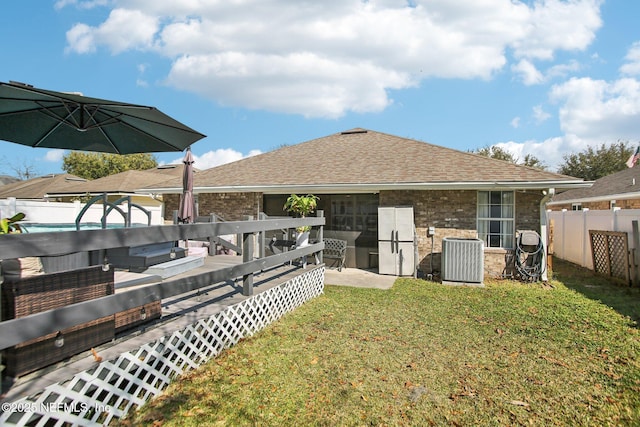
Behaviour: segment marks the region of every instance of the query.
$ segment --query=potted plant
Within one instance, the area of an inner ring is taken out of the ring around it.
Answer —
[[[0,234],[21,233],[22,230],[18,222],[25,218],[25,214],[20,212],[9,218],[0,218]]]
[[[283,209],[289,212],[292,212],[302,218],[304,218],[311,213],[317,208],[317,203],[320,197],[313,195],[299,195],[293,194],[288,197],[284,205]],[[300,247],[308,245],[310,226],[303,226],[296,228],[297,233],[296,238],[296,246]]]

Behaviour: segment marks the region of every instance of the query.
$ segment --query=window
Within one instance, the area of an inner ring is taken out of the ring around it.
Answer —
[[[486,247],[514,248],[514,219],[515,215],[514,202],[515,197],[513,191],[478,191],[478,206],[477,210],[478,222],[477,226],[478,230],[478,237],[485,242]]]
[[[377,238],[377,218],[378,196],[371,194],[355,194],[351,195],[331,195],[330,229],[338,231],[355,231],[360,232],[360,235],[370,235]]]
[[[580,211],[582,210],[582,206],[581,203],[573,203],[572,206],[572,211]]]

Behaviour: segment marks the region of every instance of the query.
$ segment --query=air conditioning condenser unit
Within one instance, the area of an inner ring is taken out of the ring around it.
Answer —
[[[445,237],[442,241],[442,266],[441,270],[443,283],[456,284],[482,285],[484,277],[484,242],[478,239],[458,238]]]

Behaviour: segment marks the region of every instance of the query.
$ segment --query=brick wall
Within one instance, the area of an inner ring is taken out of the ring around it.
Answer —
[[[176,194],[164,194],[162,197],[164,204],[164,217],[165,223],[171,223],[173,220],[173,212],[179,209],[179,205],[180,195]]]
[[[414,206],[415,224],[418,237],[419,269],[430,274],[433,252],[433,271],[440,272],[442,240],[444,237],[467,238],[477,238],[477,192],[473,190],[458,191],[454,190],[445,190],[423,191],[405,190],[407,191],[380,191],[379,198],[379,206]],[[229,221],[242,220],[244,215],[256,215],[258,208],[262,208],[262,193],[213,193],[198,195],[200,216],[214,212]],[[543,196],[540,191],[518,191],[515,198],[516,204],[516,230],[540,230],[540,201]],[[506,267],[507,250],[488,247],[485,251],[485,274],[489,276],[500,276]],[[171,220],[173,212],[179,205],[179,195],[165,195],[165,219]],[[433,240],[426,235],[429,226],[435,227],[435,236]]]
[[[640,199],[626,199],[622,200],[617,200],[616,203],[616,207],[620,207],[622,209],[640,209]]]
[[[381,191],[379,197],[379,203],[381,207],[394,206],[414,206],[414,220],[418,239],[419,269],[431,274],[432,256],[433,252],[433,271],[440,271],[442,237],[476,238],[476,209],[477,199],[475,191],[428,191],[406,190],[404,191]],[[426,236],[429,225],[435,227],[435,235],[432,248],[432,239]]]
[[[214,213],[228,221],[238,221],[243,219],[245,215],[257,216],[258,208],[261,207],[262,193],[207,193],[198,195],[198,209],[199,215],[203,216]],[[165,203],[165,220],[172,221],[173,211],[178,209],[179,205],[180,195],[169,194],[162,197]]]
[[[414,207],[415,226],[418,237],[419,269],[428,273],[432,272],[431,265],[436,273],[441,269],[442,238],[446,237],[461,238],[477,238],[477,190],[442,190],[426,191],[408,190],[406,191],[380,191],[380,206],[399,206],[406,205]],[[515,197],[516,207],[516,230],[540,230],[540,208],[539,204],[543,196],[540,191],[518,191]],[[485,275],[496,277],[501,276],[506,266],[508,251],[497,248],[486,248],[485,253]],[[427,230],[429,226],[435,227],[435,235],[433,239],[427,236]]]
[[[585,202],[581,203],[582,209],[597,210],[608,210],[611,208],[609,199],[603,201],[589,202]],[[617,199],[615,206],[624,209],[640,209],[640,199]],[[556,211],[560,211],[564,209],[568,210],[572,210],[572,206],[570,202],[566,204],[562,204],[550,206],[549,209]]]

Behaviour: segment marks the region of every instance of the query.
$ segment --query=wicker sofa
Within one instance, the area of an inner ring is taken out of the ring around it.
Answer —
[[[161,313],[160,301],[156,301],[142,307],[138,307],[30,340],[4,350],[5,371],[8,376],[18,377],[39,369],[90,349],[113,339],[116,333],[159,317]],[[105,269],[100,265],[71,270],[17,278],[7,277],[2,285],[2,320],[7,320],[90,300],[109,295],[114,294],[114,268]]]

